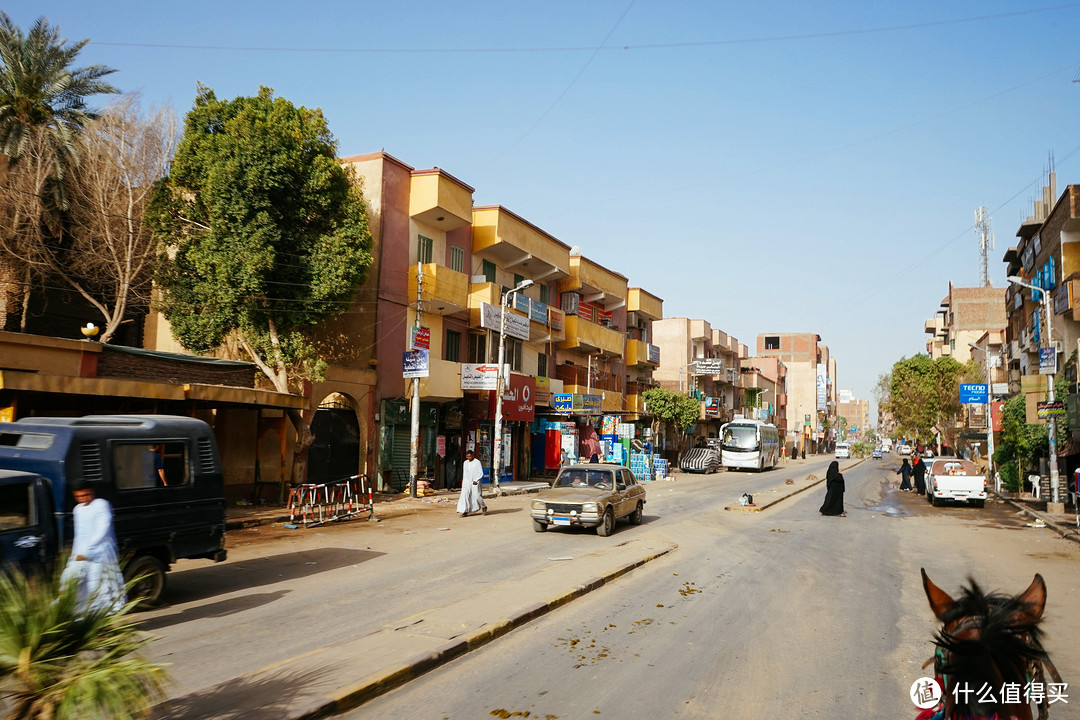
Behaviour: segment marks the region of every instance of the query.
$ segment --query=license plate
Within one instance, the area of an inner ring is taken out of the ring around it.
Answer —
[[[566,517],[553,517],[552,522],[555,525],[568,525],[572,524],[570,518]]]

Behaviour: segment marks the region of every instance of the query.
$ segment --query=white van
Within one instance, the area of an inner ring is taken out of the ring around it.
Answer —
[[[837,443],[835,446],[835,458],[850,458],[850,445],[847,443]]]

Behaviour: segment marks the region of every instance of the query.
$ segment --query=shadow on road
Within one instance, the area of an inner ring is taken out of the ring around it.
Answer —
[[[309,687],[327,675],[327,668],[293,675],[283,671],[262,676],[257,680],[241,677],[211,688],[167,701],[154,708],[151,714],[152,720],[187,720],[193,718],[212,718],[216,720],[277,720],[290,716],[295,704],[294,696],[302,695]]]
[[[281,582],[286,582],[360,563],[380,557],[386,553],[350,548],[320,548],[251,559],[177,571],[169,573],[165,600],[170,604],[178,604],[202,600],[229,593]]]
[[[177,613],[158,615],[150,617],[139,623],[139,629],[146,631],[152,631],[196,620],[201,620],[209,618],[218,618],[246,611],[275,601],[285,596],[290,591],[280,590],[261,594],[246,595],[206,605],[187,608]]]

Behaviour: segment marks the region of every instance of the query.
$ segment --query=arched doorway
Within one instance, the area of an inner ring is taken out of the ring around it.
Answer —
[[[315,439],[309,450],[308,482],[318,484],[339,480],[359,473],[361,441],[360,428],[353,400],[345,395],[334,393],[325,399],[315,412],[311,426]]]

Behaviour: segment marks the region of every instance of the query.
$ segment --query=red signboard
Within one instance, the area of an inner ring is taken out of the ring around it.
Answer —
[[[531,422],[535,416],[535,378],[511,373],[508,385],[504,392],[502,408],[503,419],[507,421],[524,421]],[[496,401],[496,392],[490,392],[489,417],[494,418]]]
[[[411,328],[412,338],[412,350],[430,350],[430,329],[426,328],[418,328],[414,327]]]
[[[992,426],[994,432],[1002,432],[1002,422],[1004,401],[992,401],[991,404]]]

